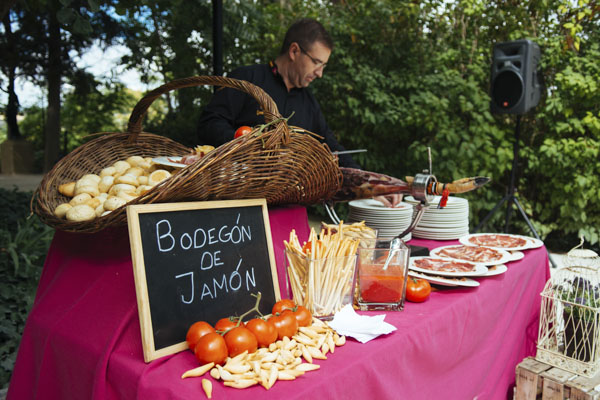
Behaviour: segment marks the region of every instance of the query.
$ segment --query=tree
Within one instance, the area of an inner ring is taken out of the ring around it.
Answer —
[[[34,82],[47,87],[48,102],[45,131],[45,153],[44,170],[49,170],[59,158],[61,90],[65,80],[70,80],[74,83],[82,83],[73,79],[79,70],[72,58],[74,54],[79,54],[88,49],[95,43],[107,45],[112,43],[122,34],[121,29],[111,10],[111,0],[103,1],[101,9],[94,0],[87,2],[76,0],[36,0],[26,4],[16,3],[5,18],[0,43],[7,49],[16,49],[7,57],[1,57],[0,64],[3,74],[8,78],[9,104],[6,112],[16,115],[15,109],[19,103],[13,89],[15,76],[22,76]]]

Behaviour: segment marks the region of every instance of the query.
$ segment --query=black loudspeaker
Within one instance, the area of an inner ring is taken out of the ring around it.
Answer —
[[[539,46],[530,40],[518,40],[496,44],[493,49],[493,58],[491,70],[491,111],[495,113],[524,114],[539,103],[541,92],[541,85],[537,72],[539,62],[541,54]]]

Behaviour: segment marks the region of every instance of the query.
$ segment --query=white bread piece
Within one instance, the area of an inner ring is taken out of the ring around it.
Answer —
[[[107,194],[109,193],[100,193],[99,197],[98,195],[97,197],[102,203],[107,199],[109,195]]]
[[[95,208],[95,211],[96,217],[101,217],[105,210],[102,203]]]
[[[107,167],[101,170],[100,175],[100,177],[111,176],[115,175],[117,171],[115,167],[113,166],[109,166],[111,167]]]
[[[137,177],[130,175],[125,174],[115,179],[115,183],[118,184],[125,184],[130,185],[136,187],[138,186],[138,182]]]
[[[142,175],[137,177],[138,183],[140,185],[147,185],[148,183],[148,176]]]
[[[122,174],[132,166],[126,161],[121,160],[116,162],[112,165],[115,167],[117,173]]]
[[[139,164],[144,162],[144,158],[140,156],[129,156],[126,161],[133,167],[137,167]]]
[[[127,191],[123,190],[118,192],[117,197],[124,199],[127,203],[128,202],[138,197],[138,196],[135,191]]]
[[[70,204],[74,207],[74,206],[84,204],[93,197],[90,194],[86,193],[82,193],[73,197],[69,203]]]
[[[78,180],[89,180],[93,181],[97,184],[100,182],[101,178],[99,175],[93,174],[87,174],[85,175]]]
[[[116,184],[111,187],[109,191],[109,195],[117,196],[120,191],[135,191],[136,187],[136,186],[131,185],[127,184]]]
[[[66,216],[67,220],[79,222],[83,221],[87,221],[95,219],[96,215],[94,209],[87,205],[83,204],[80,204],[73,207],[67,211]]]
[[[75,196],[80,195],[78,194],[87,193],[91,195],[89,196],[95,197],[99,195],[100,193],[98,185],[94,183],[91,181],[84,181],[84,185],[76,185],[75,188]]]
[[[136,178],[142,175],[144,175],[145,170],[141,167],[137,166],[136,167],[132,167],[125,171],[124,175],[136,177]]]
[[[103,204],[104,209],[107,211],[112,211],[126,204],[125,200],[119,197],[115,196],[109,196]]]
[[[68,210],[72,208],[72,206],[68,203],[63,203],[61,204],[55,208],[54,213],[58,218],[63,218],[65,217]]]
[[[99,191],[102,193],[108,193],[108,192],[113,185],[115,180],[114,176],[110,175],[108,175],[103,177],[98,186]]]

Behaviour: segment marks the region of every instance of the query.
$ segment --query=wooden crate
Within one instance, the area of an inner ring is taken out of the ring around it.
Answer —
[[[538,399],[547,400],[600,400],[600,373],[591,378],[582,376],[560,369],[539,361],[532,357],[528,357],[521,362],[516,368],[516,381],[515,400],[534,400]]]

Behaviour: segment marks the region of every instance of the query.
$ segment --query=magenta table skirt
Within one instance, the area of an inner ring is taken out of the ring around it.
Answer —
[[[224,387],[220,382],[213,382],[213,399],[434,399],[505,399],[512,390],[515,366],[526,356],[534,355],[538,328],[541,290],[549,277],[548,258],[544,248],[526,251],[525,259],[510,263],[508,271],[503,275],[482,279],[480,287],[472,289],[445,289],[434,292],[424,304],[408,303],[404,311],[387,313],[385,320],[398,328],[393,333],[362,344],[351,339],[321,362],[321,370],[308,373],[294,381],[279,381],[268,391],[259,386],[242,390]],[[8,393],[8,399],[203,399],[200,379],[180,379],[182,372],[199,365],[189,350],[145,364],[143,357],[127,229],[114,229],[91,235],[57,232],[49,251],[34,305],[26,325]],[[269,213],[281,288],[285,287],[283,271],[283,242],[293,227],[302,241],[308,234],[306,211],[303,207],[272,208]],[[411,243],[431,248],[456,242],[437,242],[414,239]]]

